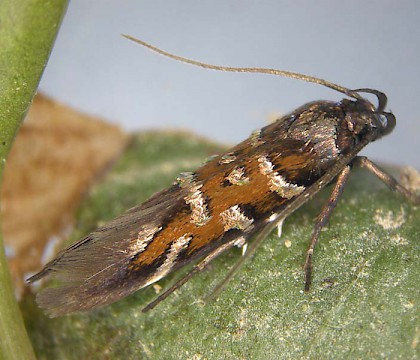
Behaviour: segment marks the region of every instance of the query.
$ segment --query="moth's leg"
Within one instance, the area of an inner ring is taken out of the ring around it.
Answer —
[[[142,312],[146,312],[152,309],[176,290],[186,283],[192,276],[204,269],[209,263],[224,252],[231,248],[237,244],[237,239],[234,240],[220,246],[214,250],[202,260],[197,264],[195,265],[193,269],[182,278],[180,279],[164,292],[142,309]]]
[[[390,189],[399,193],[405,197],[411,202],[415,204],[420,204],[420,197],[413,193],[408,190],[399,184],[397,180],[367,158],[362,156],[358,156],[353,160],[353,164],[358,165],[365,168],[371,172],[375,175],[387,185]]]
[[[327,202],[324,206],[321,212],[316,221],[313,233],[311,239],[309,247],[306,254],[306,259],[304,267],[305,277],[305,292],[309,291],[311,285],[312,263],[312,257],[322,229],[328,222],[332,212],[336,206],[339,199],[343,192],[350,173],[351,167],[350,165],[347,165],[341,172],[338,176],[337,181],[333,190]]]
[[[277,237],[280,238],[281,238],[282,232],[283,223],[284,219],[281,219],[277,225]]]
[[[242,265],[249,259],[253,256],[258,248],[267,237],[271,233],[274,228],[282,226],[284,219],[277,216],[277,214],[274,214],[272,219],[270,218],[268,222],[262,230],[254,237],[252,242],[248,249],[229,271],[225,278],[215,287],[211,293],[207,296],[206,301],[210,301],[216,298],[221,292],[237,272]]]

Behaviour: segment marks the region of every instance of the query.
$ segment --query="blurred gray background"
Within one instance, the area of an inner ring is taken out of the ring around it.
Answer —
[[[350,88],[371,87],[385,92],[389,98],[389,107],[397,117],[397,126],[392,134],[369,146],[362,154],[386,163],[407,164],[420,168],[419,146],[420,118],[417,108],[420,91],[420,1],[416,0],[289,1],[225,0],[199,1],[193,0],[151,1],[129,0],[72,0],[70,4],[51,57],[39,87],[44,93],[87,113],[101,116],[109,121],[118,123],[127,130],[138,130],[155,128],[178,128],[187,129],[219,142],[234,144],[246,138],[252,131],[265,125],[277,114],[284,114],[307,102],[320,99],[340,100],[342,95],[316,85],[267,75],[233,74],[200,69],[169,60],[121,37],[123,33],[132,35],[174,53],[202,61],[221,65],[271,67],[300,72],[324,78]]]

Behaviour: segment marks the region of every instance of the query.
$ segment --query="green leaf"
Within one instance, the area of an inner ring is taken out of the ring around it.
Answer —
[[[372,358],[413,359],[418,357],[419,321],[418,301],[420,297],[418,283],[420,275],[418,266],[420,225],[419,220],[420,211],[389,190],[367,171],[355,170],[327,229],[322,232],[320,243],[316,250],[313,289],[308,295],[303,292],[303,263],[314,220],[332,189],[328,188],[286,220],[281,239],[274,234],[267,238],[253,259],[246,264],[224,290],[217,301],[205,304],[202,299],[218,284],[241,255],[241,251],[236,249],[214,261],[209,269],[199,274],[150,312],[143,314],[140,310],[156,296],[156,287],[146,288],[110,306],[86,313],[51,319],[47,318],[35,305],[33,297],[27,297],[22,304],[31,337],[39,357],[52,359],[109,358],[165,359],[339,359]],[[74,240],[171,183],[179,172],[193,170],[209,155],[223,150],[188,135],[157,133],[137,136],[130,147],[104,181],[92,189],[90,196],[80,211]],[[188,270],[183,269],[157,283],[165,289]]]
[[[0,47],[1,51],[0,72],[0,182],[2,177],[7,155],[23,118],[29,106],[48,58],[62,17],[65,11],[67,1],[59,0],[52,1],[34,0],[1,0],[0,5]],[[12,288],[2,241],[0,233],[0,359],[29,359],[34,358],[34,354],[26,334]]]

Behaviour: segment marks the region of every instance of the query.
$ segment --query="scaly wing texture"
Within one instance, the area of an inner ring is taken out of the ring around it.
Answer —
[[[59,253],[55,259],[46,265],[42,271],[27,281],[34,282],[50,274],[62,284],[58,287],[46,288],[38,294],[37,301],[42,308],[46,309],[52,316],[56,316],[71,312],[80,311],[114,302],[118,299],[131,293],[144,286],[145,279],[127,277],[126,269],[132,258],[151,241],[154,236],[173,213],[174,209],[182,207],[184,203],[185,190],[177,186],[173,186],[156,194],[146,202],[129,210],[106,225],[99,228],[82,239]]]

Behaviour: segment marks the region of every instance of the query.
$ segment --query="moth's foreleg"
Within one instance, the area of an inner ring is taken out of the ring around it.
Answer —
[[[420,204],[420,197],[406,189],[406,188],[399,184],[397,180],[367,158],[362,156],[358,156],[353,160],[353,164],[360,166],[367,169],[375,175],[387,185],[390,189],[399,193],[409,200],[411,202],[415,204]]]
[[[142,309],[142,312],[146,312],[152,309],[162,301],[166,299],[172,293],[183,285],[197,273],[201,271],[212,261],[220,255],[237,244],[237,239],[234,240],[220,246],[214,250],[202,260],[197,264],[195,265],[193,269],[175,283],[168,289]]]
[[[311,239],[309,247],[306,254],[306,259],[304,267],[305,279],[305,292],[309,291],[311,285],[312,263],[312,257],[322,229],[328,222],[332,212],[336,206],[339,199],[343,192],[350,173],[351,167],[350,165],[347,165],[341,172],[338,176],[337,181],[333,190],[327,202],[324,206],[321,212],[316,221],[313,233]]]

